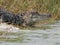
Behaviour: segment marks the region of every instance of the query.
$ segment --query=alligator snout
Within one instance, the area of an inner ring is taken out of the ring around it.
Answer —
[[[39,21],[44,20],[51,18],[51,14],[40,14],[37,12],[25,12],[23,16],[24,21],[23,25],[24,23],[26,27],[26,25],[30,26],[34,24]]]

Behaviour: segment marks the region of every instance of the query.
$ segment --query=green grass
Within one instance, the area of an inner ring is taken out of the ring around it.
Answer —
[[[33,27],[25,27],[23,29],[23,27],[19,29],[26,30],[41,30],[52,29],[53,27],[52,26],[48,26],[42,25],[43,26]]]
[[[33,10],[35,10],[39,12],[40,13],[51,13],[54,19],[56,18],[60,18],[60,0],[0,0],[0,6],[1,6],[7,9],[8,10],[12,11],[14,13],[20,13],[24,12],[28,10],[28,11]]]
[[[11,42],[22,42],[24,37],[23,38],[23,34],[25,33],[15,32],[17,33],[13,32],[9,32],[5,31],[0,31],[0,41]],[[5,37],[8,36],[10,35],[11,36],[19,36],[15,38],[13,38]],[[20,36],[21,34],[22,36]],[[2,37],[3,35],[4,37]]]

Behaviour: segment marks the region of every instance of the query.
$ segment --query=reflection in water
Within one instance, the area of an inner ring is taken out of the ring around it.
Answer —
[[[0,45],[60,45],[60,21],[58,21],[56,24],[52,24],[48,26],[52,26],[53,28],[52,29],[46,29],[46,30],[28,30],[26,31],[26,30],[22,30],[15,27],[9,26],[9,28],[7,29],[8,25],[6,26],[6,24],[3,25],[1,24],[0,26],[0,29],[1,31],[0,31]],[[6,26],[6,27],[3,27],[3,26]],[[13,44],[12,42],[14,42]],[[9,29],[9,30],[8,29]]]

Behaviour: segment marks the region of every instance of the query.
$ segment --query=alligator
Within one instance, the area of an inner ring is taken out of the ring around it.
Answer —
[[[32,26],[37,22],[43,20],[47,20],[45,19],[51,18],[51,14],[40,14],[36,11],[27,11],[23,13],[19,14],[21,13],[17,14],[15,14],[11,12],[1,8],[0,11],[0,22],[10,24],[20,25],[18,26],[22,25],[23,26]]]

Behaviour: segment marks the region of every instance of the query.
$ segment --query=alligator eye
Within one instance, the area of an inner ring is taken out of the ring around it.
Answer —
[[[49,13],[49,17],[52,17],[51,13],[50,15]]]

